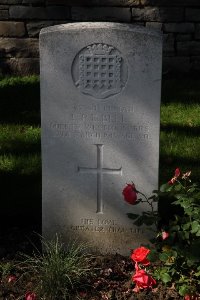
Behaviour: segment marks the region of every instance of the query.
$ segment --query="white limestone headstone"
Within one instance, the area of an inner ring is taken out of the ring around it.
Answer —
[[[130,250],[148,241],[149,235],[147,228],[135,226],[126,214],[130,212],[139,214],[149,208],[143,204],[132,206],[123,200],[122,191],[127,183],[134,182],[137,189],[148,195],[158,187],[159,140],[162,43],[161,34],[153,30],[133,26],[129,24],[107,23],[74,23],[50,27],[42,30],[40,36],[41,76],[42,145],[43,225],[43,237],[51,237],[56,233],[60,233],[66,243],[72,239],[88,242],[95,251],[103,253],[114,253],[129,254]]]

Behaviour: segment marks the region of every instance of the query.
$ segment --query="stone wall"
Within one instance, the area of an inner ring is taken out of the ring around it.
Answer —
[[[0,0],[0,74],[28,74],[39,73],[39,62],[38,39],[40,29],[44,27],[63,23],[83,21],[111,21],[133,23],[163,31],[164,35],[163,64],[163,70],[164,74],[169,74],[178,72],[183,73],[197,74],[200,70],[200,0]]]

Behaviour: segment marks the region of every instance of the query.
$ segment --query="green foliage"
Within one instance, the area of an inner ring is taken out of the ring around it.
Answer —
[[[54,240],[48,241],[42,240],[43,247],[43,251],[42,255],[38,250],[33,256],[23,255],[24,262],[22,264],[24,271],[24,276],[29,276],[33,282],[34,290],[40,299],[49,300],[54,300],[69,299],[74,290],[81,284],[81,281],[85,280],[90,270],[89,267],[91,258],[88,253],[88,248],[83,244],[70,243],[66,250],[57,235]]]
[[[14,265],[15,267],[14,263],[13,263],[10,261],[6,262],[1,262],[0,265],[0,276],[2,281],[3,279],[11,274],[12,269],[14,269]]]
[[[198,184],[192,183],[189,178],[189,173],[187,173],[177,177],[174,183],[162,185],[160,189],[160,196],[166,196],[175,200],[171,204],[181,208],[182,213],[173,216],[168,225],[169,238],[161,243],[157,244],[158,250],[162,249],[164,251],[158,256],[162,262],[162,265],[157,273],[161,272],[164,267],[168,265],[167,273],[171,278],[170,283],[174,283],[180,295],[183,296],[187,294],[193,294],[198,291],[198,288],[200,284],[200,274],[199,270],[200,258],[200,218],[199,220],[200,212],[200,187]],[[163,243],[169,247],[160,248]]]
[[[151,199],[162,201],[165,199],[172,199],[172,206],[177,206],[179,209],[179,214],[172,215],[167,226],[165,223],[165,231],[163,228],[162,230],[153,241],[154,244],[148,257],[152,264],[148,267],[155,278],[160,281],[169,286],[173,285],[181,296],[185,296],[186,294],[193,295],[200,292],[200,224],[200,184],[192,183],[190,179],[190,171],[182,175],[180,171],[177,167],[174,177],[167,183],[162,185],[159,191],[154,191],[155,195],[149,198],[142,194],[144,196],[142,202],[147,202],[150,206],[150,212],[145,214],[146,220],[143,220],[143,215],[136,217],[138,215],[131,213],[127,215],[134,220],[134,224],[139,225],[148,225],[147,219],[152,217],[155,218],[155,213],[153,210]],[[156,266],[152,265],[156,262]],[[137,221],[141,221],[141,224]]]

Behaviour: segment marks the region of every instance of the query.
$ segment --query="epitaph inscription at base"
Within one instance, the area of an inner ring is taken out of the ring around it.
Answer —
[[[162,54],[162,39],[159,33],[145,28],[135,27],[129,24],[107,23],[75,23],[55,26],[43,29],[40,34],[41,74],[42,147],[42,161],[43,233],[44,237],[52,237],[57,233],[61,234],[65,243],[72,239],[88,242],[91,246],[93,251],[103,253],[119,253],[128,255],[133,248],[148,242],[151,234],[146,227],[138,227],[127,217],[127,213],[141,214],[149,209],[142,203],[136,206],[131,206],[123,200],[122,191],[126,184],[132,181],[136,184],[137,189],[148,195],[157,188],[158,177],[160,107],[161,68]]]

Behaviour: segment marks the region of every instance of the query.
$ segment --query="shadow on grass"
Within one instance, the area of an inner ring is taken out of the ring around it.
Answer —
[[[176,79],[163,79],[162,84],[162,103],[186,103],[184,104],[200,103],[200,88],[199,90],[200,83],[200,79],[193,79],[183,78],[178,80]]]
[[[0,81],[0,117],[1,123],[12,123],[23,124],[40,125],[40,92],[39,77],[34,76],[30,78],[10,78]]]
[[[41,193],[41,174],[33,175],[22,175],[10,173],[2,172],[0,174],[1,189],[0,192],[1,204],[0,217],[0,221],[1,231],[3,232],[5,229],[15,227],[26,228],[27,230],[31,230],[41,232]]]
[[[179,135],[183,135],[194,136],[199,136],[200,132],[200,126],[196,126],[192,127],[193,126],[189,126],[183,125],[185,126],[174,124],[166,124],[168,125],[161,124],[161,131],[168,132],[175,132]]]

